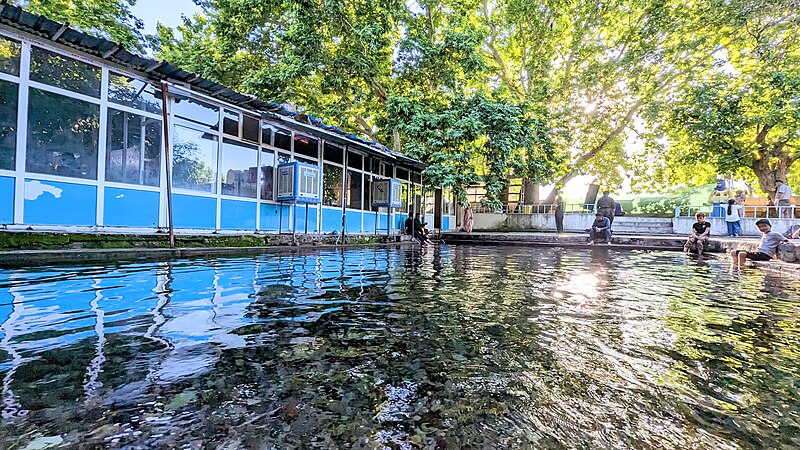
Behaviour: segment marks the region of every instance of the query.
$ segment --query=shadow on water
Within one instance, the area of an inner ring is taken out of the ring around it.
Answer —
[[[52,442],[75,448],[675,448],[798,448],[799,289],[795,281],[756,271],[732,271],[727,261],[694,259],[671,253],[619,251],[607,248],[573,251],[525,248],[439,246],[419,249],[372,249],[100,267],[17,270],[0,272],[0,369],[3,409],[0,448],[18,448]]]

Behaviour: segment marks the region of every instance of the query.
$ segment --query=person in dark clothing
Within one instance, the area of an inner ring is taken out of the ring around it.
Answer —
[[[422,220],[419,213],[416,213],[414,219],[414,227],[417,232],[422,236],[423,240],[428,241],[428,236],[427,238],[429,232],[426,227],[428,222],[422,222]]]
[[[600,240],[610,245],[612,237],[610,220],[601,213],[597,211],[596,218],[591,227],[585,230],[590,236],[589,243],[592,244]]]
[[[422,243],[426,242],[428,239],[424,234],[424,224],[420,222],[418,212],[415,216],[413,213],[409,213],[409,215],[405,222],[404,228],[405,226],[404,232],[406,235],[410,235]]]
[[[696,249],[697,254],[702,255],[708,246],[710,238],[711,224],[705,220],[705,213],[696,213],[696,223],[693,224],[691,233],[684,246],[684,251],[689,254],[693,249]]]
[[[563,221],[564,219],[564,202],[560,194],[557,194],[553,203],[552,208],[554,211],[555,220],[558,234],[563,233],[564,229]]]
[[[611,224],[613,224],[616,204],[615,200],[609,196],[609,191],[604,191],[602,196],[597,202],[597,206],[598,212],[602,214],[604,217],[608,218]]]
[[[409,235],[413,235],[414,233],[414,221],[413,214],[409,214],[409,215],[405,221],[404,226],[404,234]]]

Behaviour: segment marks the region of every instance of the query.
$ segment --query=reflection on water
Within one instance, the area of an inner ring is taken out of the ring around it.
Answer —
[[[101,267],[32,269],[0,272],[0,374],[2,378],[1,448],[14,448],[51,441],[75,448],[668,448],[795,448],[799,447],[800,290],[795,282],[758,271],[732,272],[726,261],[695,261],[674,253],[620,252],[604,249],[568,252],[525,248],[443,246],[426,250],[373,249]]]

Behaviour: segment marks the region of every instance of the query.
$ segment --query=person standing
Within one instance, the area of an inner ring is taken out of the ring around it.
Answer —
[[[614,213],[616,204],[615,200],[611,198],[608,191],[604,191],[602,196],[597,202],[597,206],[598,212],[602,214],[605,217],[609,219],[609,223],[613,225],[614,217]]]
[[[555,219],[557,231],[560,235],[564,230],[563,219],[564,221],[564,203],[562,198],[560,194],[557,194],[553,203],[552,208],[554,212]]]
[[[474,222],[474,213],[470,204],[464,211],[463,222],[463,230],[468,233],[472,233]]]
[[[728,201],[727,212],[725,220],[726,220],[728,236],[732,237],[741,236],[741,212],[742,206],[736,204],[736,199],[732,199]]]
[[[782,180],[776,180],[775,206],[778,206],[778,216],[782,218],[791,217],[790,202],[792,195],[792,189]]]

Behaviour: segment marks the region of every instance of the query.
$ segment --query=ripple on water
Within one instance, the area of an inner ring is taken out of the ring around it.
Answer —
[[[158,448],[793,448],[799,447],[800,289],[795,281],[759,271],[733,272],[726,261],[689,259],[673,253],[599,249],[576,251],[525,248],[444,246],[430,249],[371,249],[107,266],[17,270],[0,272],[0,367],[3,407],[0,447],[17,448],[58,440],[71,447]]]

